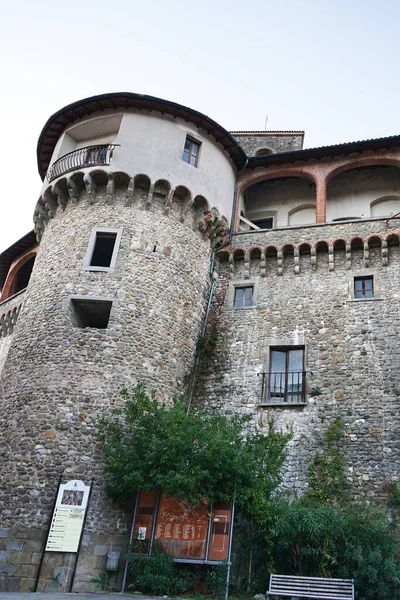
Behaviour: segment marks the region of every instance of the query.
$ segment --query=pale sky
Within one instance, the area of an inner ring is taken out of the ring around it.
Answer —
[[[0,235],[0,253],[33,228],[32,216],[41,186],[36,163],[36,143],[41,130],[49,116],[71,102],[100,93],[127,91],[159,96],[201,111],[229,130],[263,130],[268,115],[267,130],[306,130],[305,146],[309,147],[400,134],[399,34],[400,4],[398,0],[251,0],[238,4],[231,0],[151,0],[69,1],[64,3],[45,0],[0,0],[1,108],[3,139],[0,149],[2,169]]]

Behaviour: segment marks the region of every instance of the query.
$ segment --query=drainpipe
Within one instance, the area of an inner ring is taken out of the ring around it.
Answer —
[[[237,200],[238,184],[239,179],[241,175],[246,168],[248,164],[249,160],[249,158],[247,157],[244,165],[240,171],[238,172],[235,183],[233,198],[233,204],[232,208],[231,221],[229,235],[229,241],[231,241],[233,236],[233,230],[234,222],[236,211]]]

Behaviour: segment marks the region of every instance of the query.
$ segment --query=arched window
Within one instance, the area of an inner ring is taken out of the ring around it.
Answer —
[[[370,206],[371,217],[389,217],[400,212],[400,196],[386,196],[377,199],[372,202]]]
[[[268,148],[261,148],[256,151],[255,156],[268,155],[273,153],[273,150],[272,150]]]

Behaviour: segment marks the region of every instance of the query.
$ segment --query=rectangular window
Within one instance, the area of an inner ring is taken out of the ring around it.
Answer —
[[[188,136],[187,135],[184,148],[182,156],[182,160],[187,163],[191,165],[196,167],[198,166],[198,162],[201,143]]]
[[[94,271],[110,271],[114,269],[116,263],[122,231],[121,229],[115,229],[97,228],[92,230],[92,231],[84,261],[83,269]]]
[[[267,403],[275,404],[294,403],[304,403],[305,380],[304,361],[304,347],[291,347],[289,348],[271,348],[270,353],[270,372],[266,374],[267,378],[266,395],[267,393]]]
[[[102,232],[98,231],[96,235],[95,243],[90,263],[90,266],[110,267],[115,245],[117,234],[115,233]]]
[[[255,220],[251,221],[260,228],[263,229],[272,229],[273,227],[273,217],[263,219]]]
[[[362,299],[363,298],[370,298],[374,297],[373,276],[354,277],[354,298]]]
[[[247,286],[243,287],[235,287],[234,296],[234,308],[240,308],[249,307],[254,305],[254,286]]]
[[[108,325],[112,304],[112,300],[105,300],[90,298],[71,298],[72,308],[72,318],[74,326],[81,328],[87,328],[106,329]]]

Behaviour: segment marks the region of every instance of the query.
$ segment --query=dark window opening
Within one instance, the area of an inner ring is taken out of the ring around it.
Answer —
[[[108,325],[112,303],[111,301],[84,299],[72,299],[72,308],[74,325],[80,328],[88,328],[86,327],[101,329],[106,329]]]
[[[253,306],[254,286],[247,286],[243,287],[235,287],[234,304],[234,308],[241,308],[246,307]]]
[[[277,348],[271,349],[270,356],[270,372],[267,373],[268,381],[266,388],[268,403],[304,403],[305,380],[304,361],[304,348],[300,347],[292,348]]]
[[[354,277],[354,298],[371,298],[374,296],[373,283],[373,276],[367,276],[363,277]]]
[[[110,267],[114,250],[117,235],[116,233],[102,232],[96,232],[96,238],[94,247],[91,259],[90,266],[103,267]]]
[[[182,156],[182,160],[187,163],[193,166],[197,167],[198,163],[199,154],[201,143],[187,136],[186,139],[184,148]]]
[[[36,257],[32,257],[32,258],[25,262],[18,271],[16,275],[15,284],[15,288],[13,293],[17,293],[25,289],[28,285],[31,275]]]
[[[273,217],[269,217],[271,218],[267,218],[258,220],[253,220],[252,222],[260,228],[263,229],[272,229],[273,227]]]

